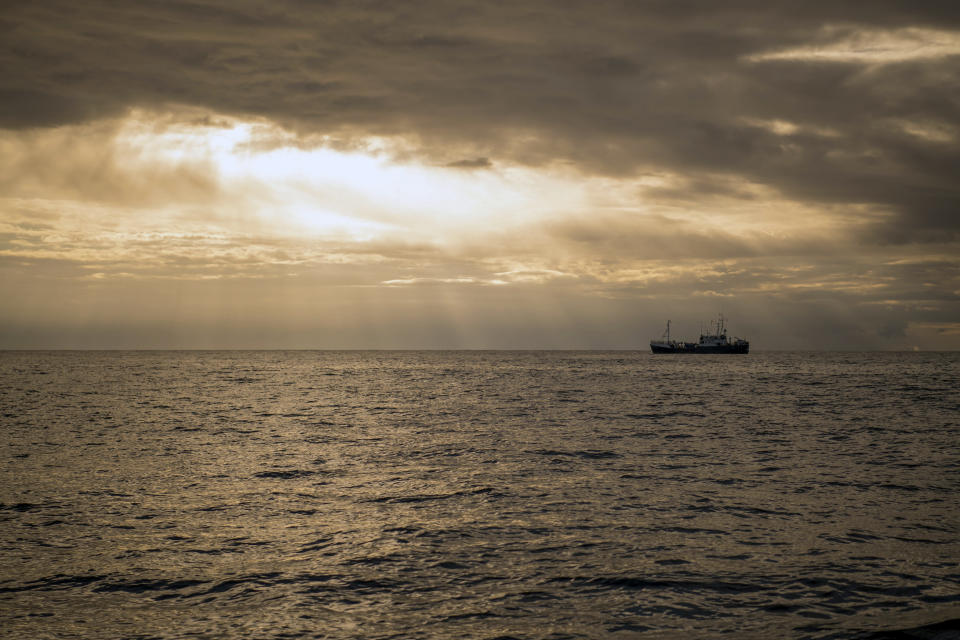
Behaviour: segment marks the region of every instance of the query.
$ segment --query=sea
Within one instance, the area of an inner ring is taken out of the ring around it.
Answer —
[[[0,637],[39,639],[407,638],[550,639],[589,638],[937,638],[960,638],[960,353],[890,353],[757,352],[746,355],[656,355],[639,351],[6,351],[0,362]]]

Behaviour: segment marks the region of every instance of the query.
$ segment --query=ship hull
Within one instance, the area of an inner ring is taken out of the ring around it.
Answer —
[[[705,346],[693,344],[677,345],[668,345],[651,344],[651,351],[655,354],[747,354],[749,351],[749,344],[740,344],[718,345]]]

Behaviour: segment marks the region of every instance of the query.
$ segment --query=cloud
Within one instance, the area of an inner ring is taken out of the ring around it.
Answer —
[[[460,160],[448,163],[445,166],[449,168],[466,169],[487,169],[493,166],[490,160],[485,157],[479,157],[477,158]]]
[[[881,1],[864,8],[836,2],[618,3],[532,1],[512,4],[418,0],[403,3],[170,1],[162,3],[48,2],[11,5],[0,20],[0,267],[24,282],[79,279],[102,290],[123,282],[280,281],[389,289],[395,295],[543,290],[541,302],[565,309],[569,300],[675,300],[692,297],[702,303],[735,294],[754,312],[764,299],[792,309],[805,327],[817,327],[801,301],[846,328],[845,340],[908,340],[916,326],[932,327],[956,310],[960,198],[957,96],[960,13],[949,4]],[[889,316],[883,335],[862,328],[879,307]],[[612,301],[607,312],[627,314]]]
[[[7,198],[40,198],[50,200],[69,200],[137,206],[167,204],[174,202],[208,203],[217,197],[220,188],[210,159],[198,154],[188,158],[163,155],[144,145],[146,132],[136,130],[141,124],[136,121],[110,119],[53,128],[0,131],[0,195]],[[159,128],[155,122],[150,128]]]
[[[951,31],[910,27],[884,30],[873,29],[860,31],[849,28],[838,28],[834,26],[822,29],[824,42],[795,48],[751,55],[747,58],[752,61],[789,60],[858,63],[874,65],[893,64],[907,61],[933,59],[960,55],[960,34]]]

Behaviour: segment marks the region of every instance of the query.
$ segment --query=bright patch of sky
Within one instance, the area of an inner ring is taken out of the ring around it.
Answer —
[[[785,60],[836,62],[853,62],[867,64],[887,64],[960,55],[960,32],[913,27],[890,30],[868,29],[852,31],[840,26],[831,26],[823,29],[823,42],[783,50],[751,55],[748,59],[752,61]]]

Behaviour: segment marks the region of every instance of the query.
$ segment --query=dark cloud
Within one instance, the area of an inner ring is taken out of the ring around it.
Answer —
[[[468,169],[487,169],[493,166],[492,162],[487,157],[477,157],[479,158],[465,159],[447,163],[445,166],[449,168]]]
[[[23,3],[7,10],[3,31],[0,124],[7,127],[49,126],[117,113],[130,106],[185,103],[230,113],[269,116],[306,131],[351,131],[419,137],[427,154],[451,143],[531,163],[571,158],[589,170],[620,174],[652,165],[739,172],[810,197],[889,201],[859,178],[862,172],[886,181],[883,171],[870,172],[857,155],[867,149],[887,167],[909,173],[918,154],[945,173],[957,153],[916,139],[894,144],[877,131],[886,118],[935,118],[957,124],[959,67],[953,59],[896,64],[869,71],[857,64],[786,61],[749,62],[750,55],[808,44],[825,45],[866,28],[957,28],[960,12],[945,3],[872,2],[869,12],[843,3],[565,2],[477,3],[115,2],[93,0],[80,6],[66,2]],[[742,126],[743,118],[776,118],[838,131],[839,137],[826,142],[806,135],[793,138],[787,152],[780,136]],[[850,151],[849,157],[823,162],[828,149]],[[838,190],[836,183],[863,185]]]

